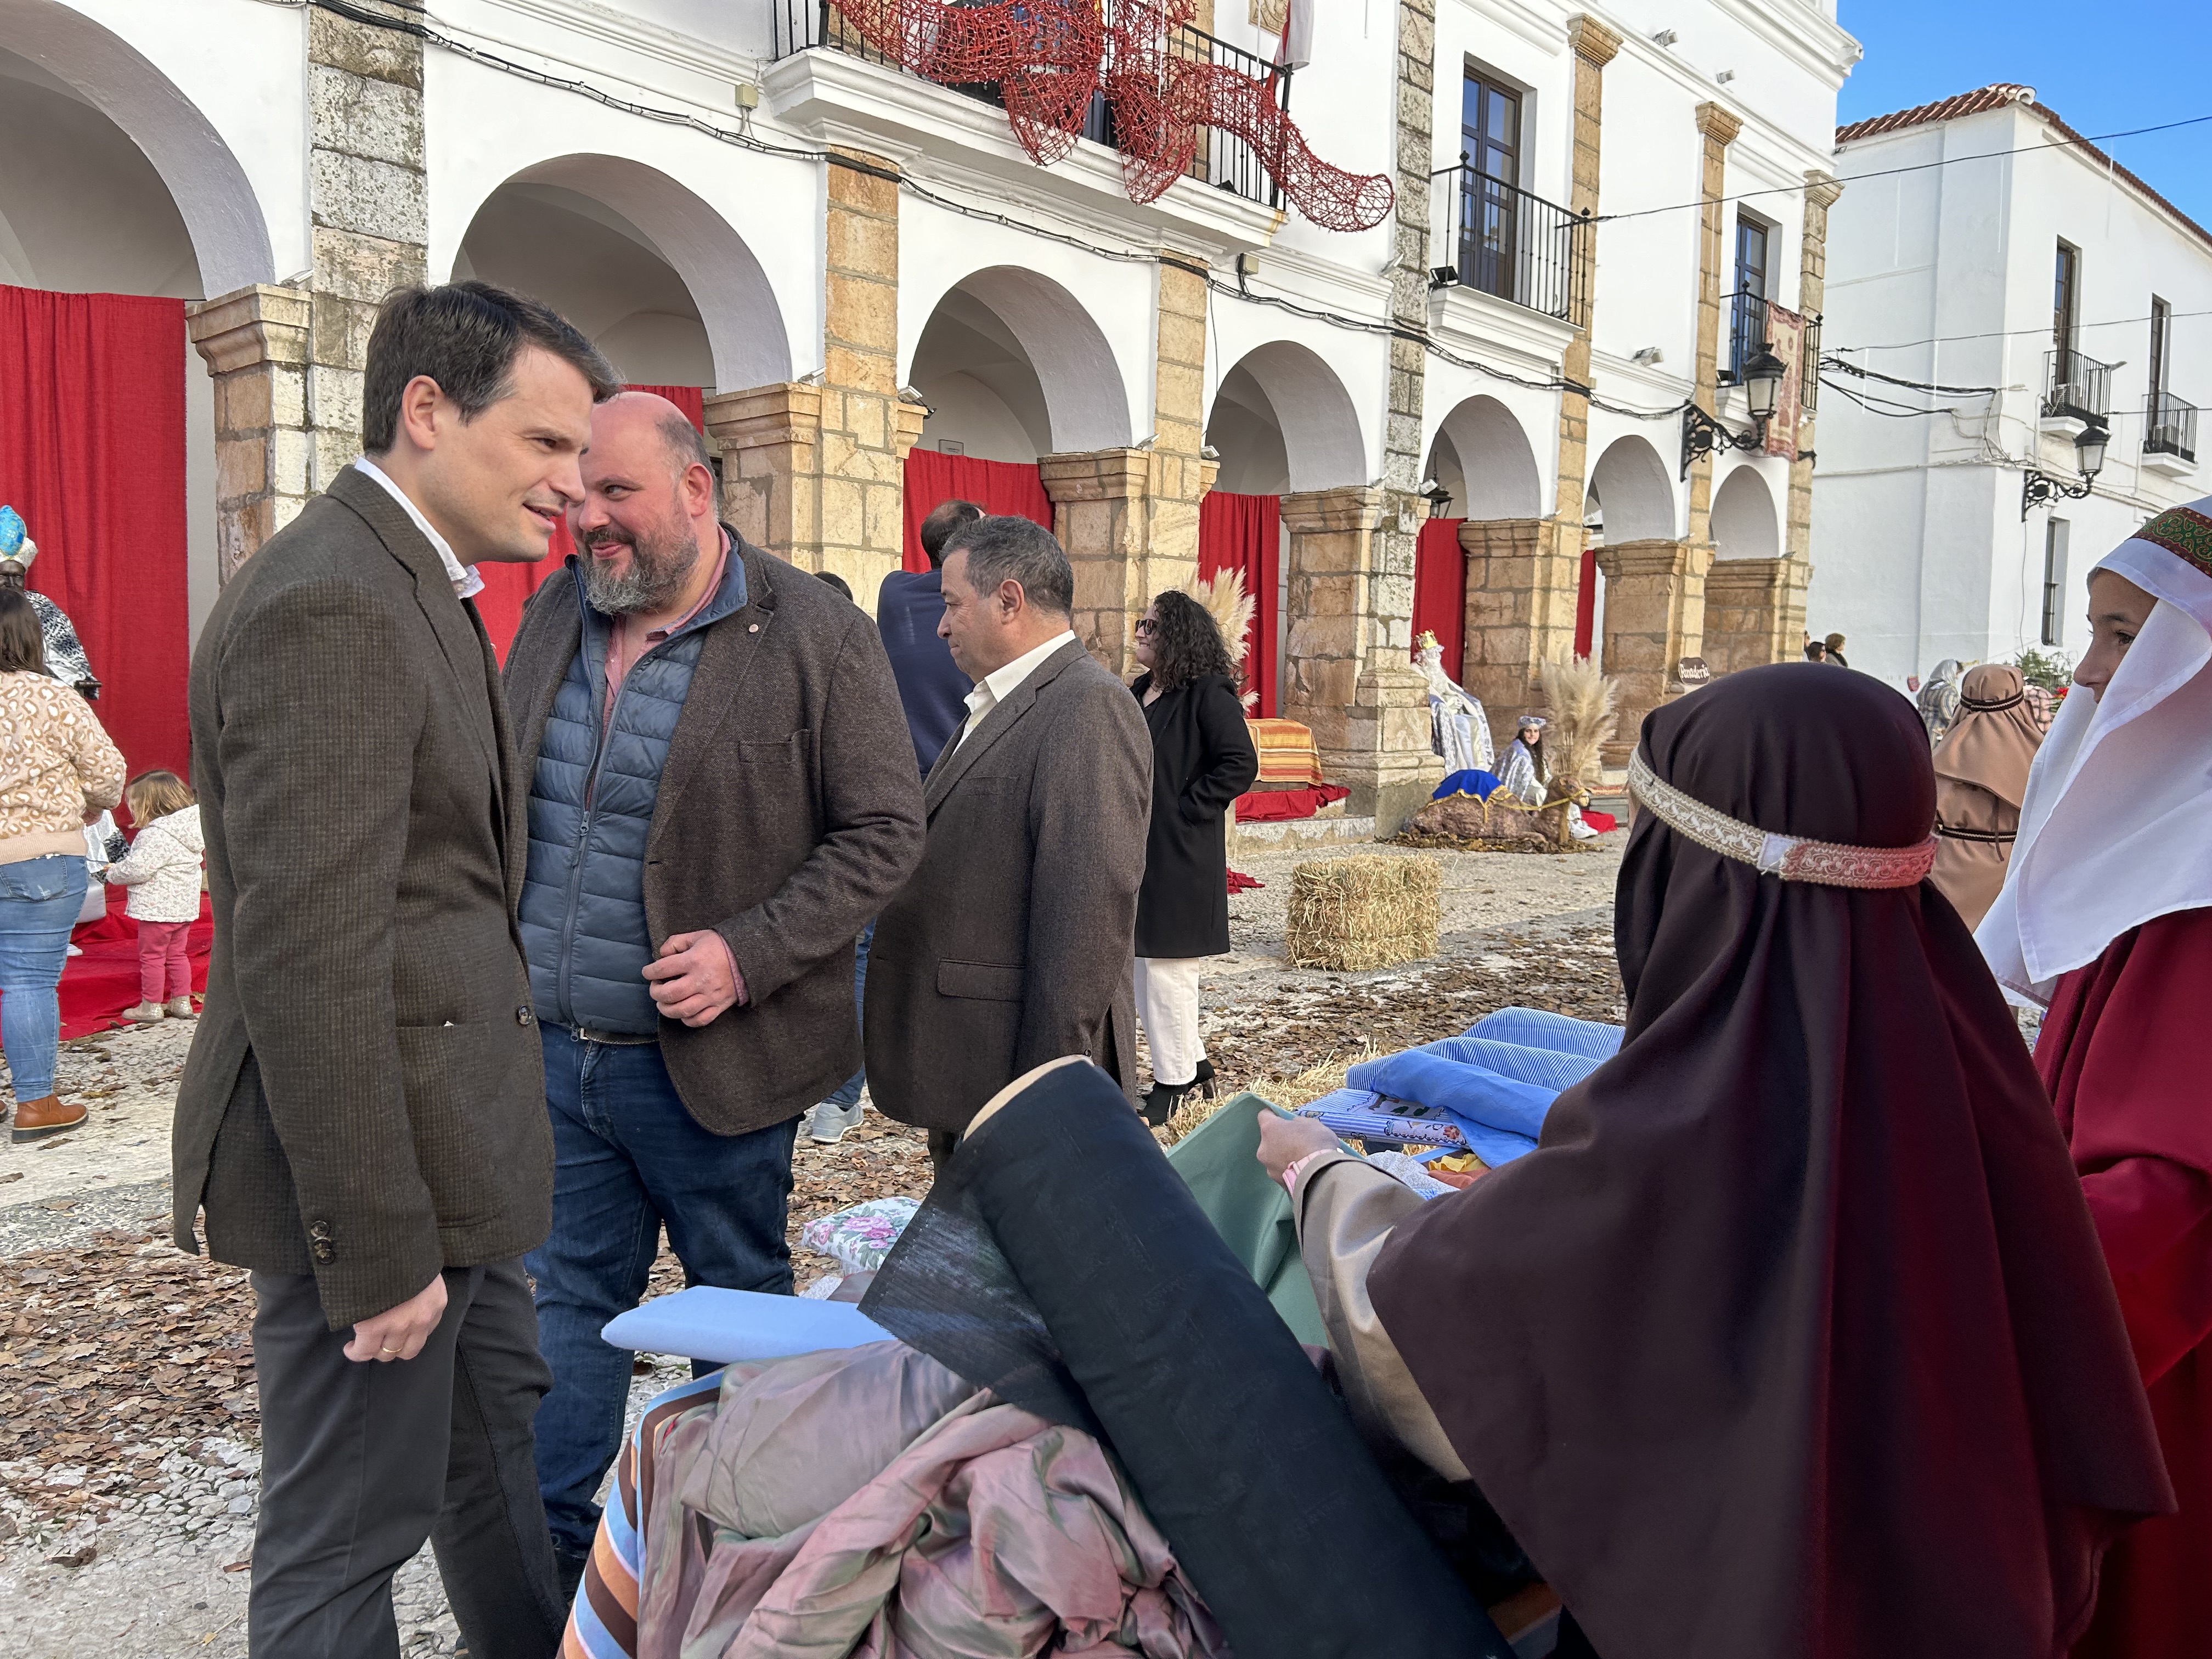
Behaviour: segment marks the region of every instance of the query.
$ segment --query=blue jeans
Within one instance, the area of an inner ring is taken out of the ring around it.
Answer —
[[[551,1237],[525,1260],[534,1280],[541,1351],[555,1378],[535,1417],[535,1467],[556,1545],[574,1557],[587,1554],[599,1519],[598,1486],[621,1446],[632,1357],[601,1339],[602,1327],[642,1299],[664,1223],[688,1283],[788,1295],[794,1284],[785,1235],[797,1119],[739,1136],[717,1136],[698,1125],[678,1098],[657,1044],[600,1044],[549,1022],[541,1028],[548,1104],[556,1155]]]
[[[66,950],[88,884],[87,866],[82,856],[53,854],[0,866],[0,1047],[4,1048],[17,1102],[42,1099],[52,1093],[59,1034],[57,986],[66,960]]]
[[[856,942],[855,962],[855,988],[856,1020],[864,1019],[865,992],[868,959],[875,924],[872,920],[864,927]],[[866,1084],[865,1065],[824,1099],[827,1103],[841,1109],[849,1109],[858,1102]]]

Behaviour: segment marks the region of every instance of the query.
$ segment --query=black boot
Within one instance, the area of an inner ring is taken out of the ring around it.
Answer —
[[[1188,1087],[1210,1100],[1218,1098],[1216,1074],[1209,1058],[1202,1058],[1197,1064],[1193,1083]]]
[[[1172,1118],[1185,1099],[1199,1087],[1196,1079],[1181,1085],[1166,1085],[1157,1082],[1139,1097],[1139,1110],[1146,1123],[1154,1127],[1164,1127]]]

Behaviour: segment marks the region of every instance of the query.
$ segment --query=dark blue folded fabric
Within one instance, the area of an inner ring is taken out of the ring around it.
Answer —
[[[1486,799],[1491,793],[1501,787],[1501,781],[1488,770],[1466,769],[1449,775],[1433,792],[1432,799],[1442,799],[1460,794],[1470,795],[1479,800]]]

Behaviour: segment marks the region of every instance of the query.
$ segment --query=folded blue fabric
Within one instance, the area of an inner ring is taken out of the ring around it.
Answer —
[[[1478,1021],[1461,1036],[1354,1066],[1347,1072],[1346,1086],[1444,1111],[1462,1128],[1471,1151],[1492,1168],[1533,1150],[1549,1109],[1559,1093],[1592,1072],[1619,1048],[1622,1029],[1532,1010],[1507,1008]]]
[[[742,1360],[765,1360],[890,1340],[890,1334],[853,1304],[700,1285],[653,1298],[617,1316],[603,1328],[602,1339],[616,1347],[724,1364]]]
[[[1482,801],[1501,786],[1501,781],[1488,770],[1465,769],[1448,775],[1432,793],[1432,799],[1443,799],[1459,794],[1469,795]]]

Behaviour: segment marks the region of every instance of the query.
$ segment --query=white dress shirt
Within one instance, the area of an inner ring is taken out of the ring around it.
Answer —
[[[365,456],[356,459],[351,465],[385,489],[403,508],[434,548],[446,568],[458,597],[465,599],[482,591],[485,583],[475,567],[461,565],[448,544],[405,493],[380,469]]]
[[[956,750],[971,735],[994,707],[1012,695],[1049,656],[1076,638],[1072,629],[1066,629],[1029,652],[991,672],[975,684],[964,701],[970,712],[954,747]]]

